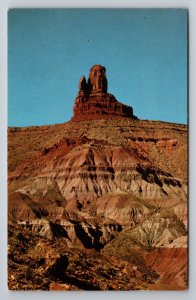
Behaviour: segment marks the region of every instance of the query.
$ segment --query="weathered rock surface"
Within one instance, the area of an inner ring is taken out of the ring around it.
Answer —
[[[187,286],[187,178],[187,128],[183,125],[123,118],[117,119],[110,120],[82,121],[50,126],[9,129],[9,197],[8,210],[9,224],[11,232],[9,240],[9,277],[11,289],[29,288],[42,289],[117,289],[181,289]],[[42,258],[38,247],[40,241],[44,241],[46,250]],[[174,267],[174,271],[164,270],[164,265],[171,263],[167,259],[168,254]],[[107,90],[104,78],[102,84],[95,83],[95,95],[98,88]],[[64,265],[63,271],[59,269],[64,256],[68,258],[68,266]],[[153,255],[159,260],[158,255],[164,259],[160,264],[152,261]],[[81,91],[88,85],[83,78],[80,83]],[[73,264],[71,260],[75,253],[79,256]],[[47,262],[46,253],[51,254]],[[33,270],[32,275],[28,266]],[[35,256],[39,252],[40,257]]]
[[[94,65],[90,70],[89,78],[87,83],[84,76],[82,76],[79,82],[79,92],[77,97],[75,101],[74,110],[74,115],[72,121],[99,119],[108,118],[118,118],[122,117],[133,118],[137,118],[133,115],[133,111],[132,107],[123,104],[117,101],[115,97],[111,94],[107,93],[107,87],[106,68],[100,65]]]
[[[106,245],[102,252],[106,253],[110,253],[111,256],[115,255],[119,257],[123,257],[132,262],[141,259],[140,254],[144,259],[146,266],[152,269],[160,276],[155,285],[149,288],[160,290],[163,289],[185,289],[187,286],[188,262],[187,251],[187,233],[184,224],[177,219],[175,215],[169,217],[169,212],[164,212],[165,215],[154,215],[136,226],[132,229],[128,229],[121,232],[116,238]]]
[[[146,289],[158,279],[159,275],[151,268],[146,265],[144,259],[141,255],[132,263],[114,256],[108,255],[92,250],[88,249],[81,251],[80,249],[67,247],[66,243],[64,243],[64,239],[58,239],[48,240],[45,238],[37,236],[27,229],[23,229],[17,225],[9,225],[9,254],[8,274],[9,278],[8,285],[11,290],[64,290],[123,290]],[[63,258],[62,265],[58,265],[58,261]],[[50,272],[52,266],[56,272]]]
[[[67,246],[72,247],[77,247],[81,249],[94,249],[99,250],[104,247],[105,244],[112,239],[117,236],[118,232],[122,230],[122,226],[112,220],[104,220],[99,222],[93,219],[85,220],[81,221],[79,216],[74,216],[78,218],[74,220],[70,217],[70,219],[63,219],[60,221],[53,222],[43,218],[39,219],[33,219],[30,221],[20,221],[16,222],[21,226],[21,228],[30,230],[33,234],[52,240],[56,238],[62,238]]]
[[[154,289],[162,290],[160,289],[186,289],[188,281],[187,276],[188,270],[188,256],[187,249],[179,247],[180,248],[155,248],[152,252],[143,254],[147,263],[148,267],[153,268],[160,276]]]

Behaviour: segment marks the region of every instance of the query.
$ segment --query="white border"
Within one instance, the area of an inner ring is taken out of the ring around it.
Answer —
[[[159,300],[167,299],[168,300],[173,299],[182,300],[193,299],[196,294],[196,258],[194,253],[196,253],[196,240],[194,236],[194,231],[196,228],[196,184],[194,184],[194,178],[196,178],[196,167],[194,153],[196,146],[196,121],[194,111],[196,111],[196,84],[194,84],[196,77],[196,63],[194,53],[196,53],[196,1],[194,0],[138,0],[95,0],[93,3],[86,0],[25,0],[0,0],[0,93],[0,159],[0,185],[1,183],[0,214],[1,225],[0,234],[0,268],[1,272],[0,279],[0,299],[6,300],[7,299],[33,299],[36,297],[49,300],[58,298],[58,300],[65,299],[93,299],[107,299],[111,297],[115,300],[126,299],[145,299],[153,300],[159,298]],[[189,218],[190,224],[190,257],[190,266],[189,289],[186,291],[140,291],[118,292],[40,292],[36,291],[30,292],[10,292],[7,288],[7,275],[6,271],[7,267],[7,252],[6,248],[7,240],[7,10],[10,8],[60,8],[77,7],[86,8],[90,7],[94,8],[98,7],[102,8],[106,7],[113,8],[117,7],[122,8],[189,8],[189,42],[190,46],[189,51],[189,68],[190,84],[189,95],[190,145],[189,153],[190,179],[190,200],[189,198],[190,212]]]

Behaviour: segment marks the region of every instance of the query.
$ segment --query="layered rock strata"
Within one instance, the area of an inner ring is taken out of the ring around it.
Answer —
[[[66,289],[70,290],[87,289],[120,289],[124,290],[137,289],[186,289],[187,283],[187,127],[183,125],[161,122],[139,120],[134,117],[132,108],[119,103],[113,95],[107,93],[106,68],[96,64],[91,69],[88,81],[82,76],[79,85],[79,92],[75,102],[74,115],[71,122],[48,126],[9,129],[9,178],[8,185],[9,196],[8,211],[9,233],[9,289]]]
[[[71,121],[87,120],[109,118],[118,118],[122,117],[131,118],[137,118],[133,115],[133,111],[132,107],[123,104],[117,101],[115,97],[111,94],[107,93],[107,89],[108,85],[106,75],[106,67],[99,65],[94,65],[90,70],[89,77],[87,83],[85,76],[82,76],[79,82],[79,91],[75,101],[74,110],[74,115]]]

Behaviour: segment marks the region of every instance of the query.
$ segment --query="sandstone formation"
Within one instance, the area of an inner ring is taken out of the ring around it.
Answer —
[[[132,107],[123,104],[117,101],[115,97],[111,94],[107,93],[107,87],[108,87],[106,75],[106,67],[99,65],[94,65],[90,70],[88,81],[86,83],[86,79],[83,75],[79,82],[79,91],[75,101],[74,110],[74,115],[72,121],[88,120],[108,118],[119,118],[123,117],[130,118],[137,118],[133,115],[133,111]]]
[[[188,285],[187,240],[187,127],[183,125],[154,121],[142,121],[134,117],[132,108],[119,103],[113,95],[107,93],[108,86],[105,67],[96,65],[91,68],[88,80],[83,76],[79,83],[79,92],[75,102],[74,115],[71,121],[67,123],[47,126],[19,128],[9,128],[8,133],[9,148],[8,167],[8,276],[9,280],[8,285],[11,290],[29,289],[46,290],[150,290],[172,289],[177,290],[186,289]]]

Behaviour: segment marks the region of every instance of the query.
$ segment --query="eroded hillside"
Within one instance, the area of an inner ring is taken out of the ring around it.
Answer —
[[[41,127],[9,128],[8,134],[9,148],[9,206],[8,210],[10,230],[9,245],[9,289],[102,289],[183,289],[187,287],[187,127],[183,125],[153,121],[143,121],[135,119],[123,118],[121,119],[110,119],[82,121]],[[30,260],[33,274],[26,276]],[[167,264],[172,264],[171,270],[164,270]],[[40,248],[47,250],[34,250]],[[158,262],[160,256],[162,261]]]

